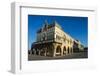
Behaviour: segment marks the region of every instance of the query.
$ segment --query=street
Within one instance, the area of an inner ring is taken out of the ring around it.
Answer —
[[[88,58],[88,53],[86,52],[81,52],[79,53],[74,53],[70,55],[60,56],[52,57],[44,56],[34,55],[30,54],[28,55],[28,59],[29,61],[38,60],[48,60],[61,59],[77,59],[84,58]]]

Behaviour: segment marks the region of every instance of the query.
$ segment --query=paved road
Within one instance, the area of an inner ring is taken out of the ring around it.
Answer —
[[[32,55],[28,55],[28,59],[29,61],[36,60],[48,60],[61,59],[73,59],[84,58],[88,58],[88,53],[86,52],[82,52],[80,53],[76,53],[69,55],[63,56],[51,57],[44,56]]]

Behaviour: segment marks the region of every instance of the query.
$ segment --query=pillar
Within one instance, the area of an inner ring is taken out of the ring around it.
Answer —
[[[63,48],[61,46],[61,56],[63,56]]]
[[[73,53],[73,46],[72,48],[72,55]]]
[[[68,46],[66,49],[66,55],[68,55]]]
[[[53,44],[53,50],[52,48],[53,52],[53,57],[57,56],[56,55],[56,46],[57,45]]]
[[[38,50],[38,54],[40,55],[40,50]]]
[[[34,55],[36,55],[36,50],[34,50]]]
[[[44,49],[45,51],[44,56],[46,56],[46,50],[48,49]]]

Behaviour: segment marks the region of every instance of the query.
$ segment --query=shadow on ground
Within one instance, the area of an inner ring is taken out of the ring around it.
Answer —
[[[51,57],[45,56],[34,55],[30,54],[28,55],[28,59],[29,61],[38,60],[49,60],[62,59],[77,59],[84,58],[88,58],[88,53],[86,52],[81,52],[79,53],[74,53],[70,55],[62,56]]]

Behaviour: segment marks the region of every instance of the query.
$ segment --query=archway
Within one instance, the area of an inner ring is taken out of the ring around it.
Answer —
[[[57,46],[56,50],[56,54],[57,56],[61,55],[61,47],[59,46]]]
[[[69,50],[70,50],[68,46],[67,52],[69,55]]]
[[[63,53],[65,56],[66,52],[66,47],[64,45],[63,49]]]
[[[71,47],[71,53],[73,53],[73,49]]]

